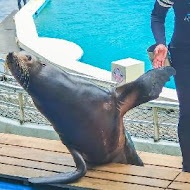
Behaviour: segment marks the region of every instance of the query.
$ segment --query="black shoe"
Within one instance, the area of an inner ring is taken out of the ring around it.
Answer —
[[[183,172],[187,172],[190,173],[190,169],[184,168],[182,170]]]

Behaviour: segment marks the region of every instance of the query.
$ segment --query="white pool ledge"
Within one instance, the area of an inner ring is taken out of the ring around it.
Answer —
[[[177,93],[175,89],[171,89],[167,88],[164,87],[160,95],[160,98],[170,101],[178,102],[178,100]]]

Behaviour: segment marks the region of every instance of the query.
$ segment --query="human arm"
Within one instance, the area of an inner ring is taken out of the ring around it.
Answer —
[[[165,27],[165,20],[168,10],[168,9],[172,7],[174,3],[172,0],[156,0],[155,5],[154,3],[154,8],[151,15],[151,28],[157,45],[154,52],[154,59],[153,64],[154,68],[158,68],[164,66],[164,62],[168,51],[166,46]]]

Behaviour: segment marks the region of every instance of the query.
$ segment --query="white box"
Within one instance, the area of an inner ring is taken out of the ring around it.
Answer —
[[[135,80],[145,72],[144,63],[145,62],[134,59],[130,58],[125,58],[127,59],[124,59],[112,62],[112,79],[114,82],[118,82],[119,84],[123,84]]]

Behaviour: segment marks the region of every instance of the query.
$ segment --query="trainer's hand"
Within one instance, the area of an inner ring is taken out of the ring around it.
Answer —
[[[158,44],[160,45],[157,45],[154,51],[154,56],[153,67],[155,68],[159,68],[164,66],[164,63],[166,58],[167,52],[168,50],[166,46],[162,44]]]

